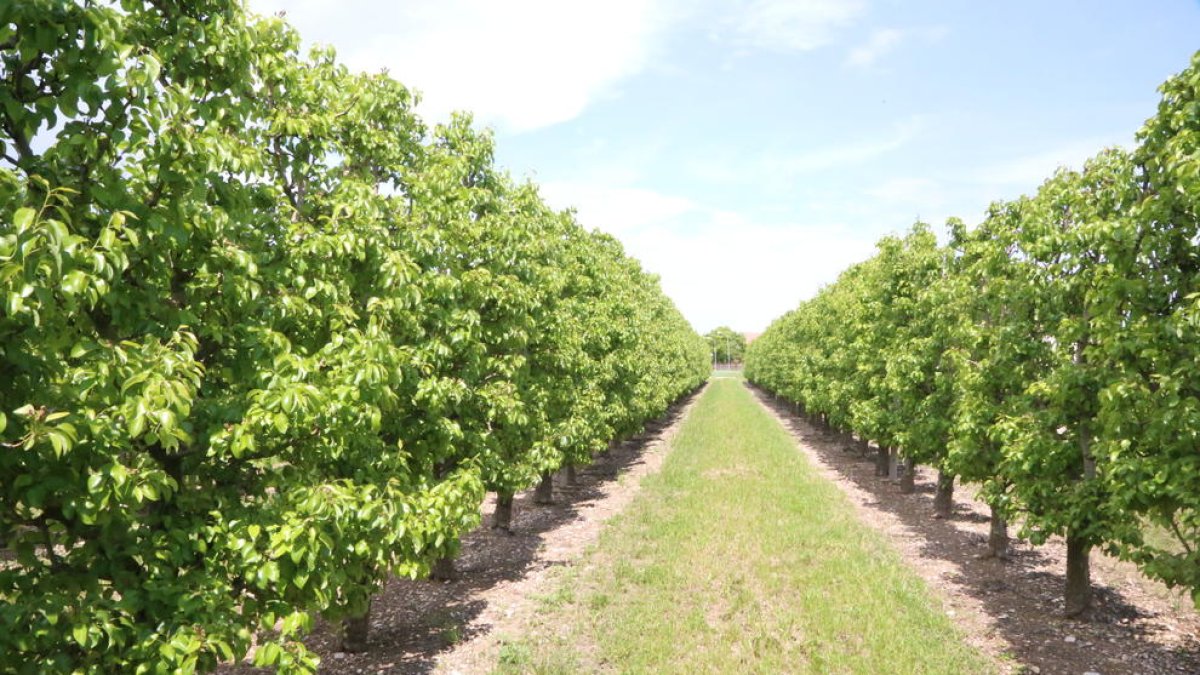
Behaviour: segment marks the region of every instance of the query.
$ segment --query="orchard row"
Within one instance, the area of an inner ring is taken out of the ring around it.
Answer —
[[[951,221],[949,243],[941,247],[929,228],[918,223],[906,237],[881,240],[876,256],[845,271],[836,282],[779,319],[748,350],[745,373],[753,382],[796,403],[813,421],[879,449],[882,471],[891,452],[903,458],[902,488],[910,489],[914,464],[934,465],[940,472],[938,505],[947,512],[954,478],[980,485],[993,514],[991,554],[1006,555],[1006,522],[1019,522],[1021,536],[1039,544],[1052,535],[1064,535],[1068,552],[1064,601],[1067,614],[1084,613],[1090,601],[1088,552],[1096,547],[1137,563],[1147,575],[1189,589],[1200,602],[1200,137],[1200,57],[1163,85],[1159,111],[1142,127],[1134,150],[1104,150],[1078,171],[1059,170],[1031,196],[992,204],[985,220],[973,230]],[[1147,537],[1147,532],[1166,532],[1170,537]]]
[[[462,116],[429,130],[414,113],[415,95],[387,75],[352,74],[327,50],[299,53],[300,38],[281,19],[250,17],[238,0],[82,2],[33,0],[0,5],[0,489],[0,535],[8,549],[0,563],[0,670],[20,672],[192,672],[239,659],[256,643],[256,664],[303,672],[316,664],[299,640],[317,612],[333,620],[364,616],[373,594],[393,572],[418,578],[455,552],[459,536],[476,525],[485,491],[498,492],[502,517],[515,494],[562,466],[582,464],[701,384],[709,369],[709,350],[648,274],[609,236],[587,230],[493,166],[493,141]]]

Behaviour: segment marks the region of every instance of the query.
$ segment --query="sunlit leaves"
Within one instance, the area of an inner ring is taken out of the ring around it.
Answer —
[[[630,433],[707,375],[703,344],[647,274],[610,239],[589,232],[493,167],[492,139],[463,116],[431,134],[412,113],[413,94],[387,76],[352,74],[325,48],[301,56],[298,37],[278,18],[250,19],[237,1],[68,3],[35,0],[0,7],[0,211],[0,531],[20,564],[0,568],[0,623],[29,630],[0,632],[0,665],[37,671],[188,672],[243,658],[256,642],[255,662],[293,672],[316,668],[298,640],[319,611],[333,620],[359,612],[389,573],[419,576],[477,522],[484,488],[518,490],[565,461],[583,462],[617,435]]]
[[[1158,114],[1148,121],[1132,154],[1118,149],[1102,151],[1079,171],[1060,170],[1030,196],[993,204],[985,220],[972,230],[952,222],[950,244],[938,253],[930,242],[923,250],[914,239],[884,239],[877,256],[844,272],[837,282],[774,323],[749,349],[746,367],[751,380],[883,445],[898,442],[906,451],[983,485],[982,496],[1003,514],[1020,518],[1025,536],[1038,543],[1058,533],[1137,561],[1145,572],[1170,584],[1200,588],[1196,564],[1200,543],[1200,464],[1196,452],[1200,426],[1200,383],[1195,370],[1200,212],[1197,100],[1200,96],[1200,53],[1188,68],[1164,84]]]

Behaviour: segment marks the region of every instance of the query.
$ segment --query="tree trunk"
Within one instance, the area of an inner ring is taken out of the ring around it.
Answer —
[[[365,610],[361,615],[343,619],[339,651],[354,653],[365,652],[368,647],[371,607],[371,601],[369,598]]]
[[[1079,616],[1090,607],[1092,591],[1090,580],[1090,567],[1089,554],[1091,546],[1086,540],[1076,535],[1074,528],[1068,527],[1066,538],[1067,547],[1066,580],[1064,596],[1066,616],[1071,617]],[[1082,480],[1085,482],[1094,480],[1096,475],[1096,463],[1090,451],[1091,432],[1090,427],[1090,419],[1085,415],[1078,420],[1078,442],[1082,465]],[[1086,334],[1075,343],[1074,362],[1077,369],[1087,369],[1086,348],[1090,337]],[[1089,316],[1086,306],[1081,316],[1086,326]]]
[[[848,452],[853,452],[855,449],[854,445],[855,441],[852,432],[846,431],[842,431],[840,434],[840,440],[843,445],[843,451]]]
[[[876,465],[875,475],[879,477],[884,477],[888,475],[889,469],[890,453],[888,447],[881,445],[877,448]]]
[[[869,441],[864,437],[857,440],[859,455],[862,457],[866,457],[869,452]]]
[[[575,465],[572,462],[565,465],[565,485],[574,487],[578,484]]]
[[[916,463],[910,458],[905,458],[898,468],[899,474],[899,480],[900,492],[903,494],[911,494],[915,493],[915,479]]]
[[[430,579],[436,581],[440,581],[449,582],[458,580],[459,574],[455,566],[455,560],[454,556],[447,555],[436,560],[431,568]]]
[[[1092,591],[1090,580],[1089,543],[1068,531],[1067,538],[1066,583],[1064,596],[1066,617],[1076,617],[1083,613],[1090,607]]]
[[[934,510],[936,518],[947,519],[951,517],[953,508],[954,476],[944,471],[939,471],[938,475],[935,495],[934,500]]]
[[[534,494],[534,503],[544,505],[548,505],[553,503],[553,481],[551,472],[544,472],[538,485],[536,486]]]
[[[502,530],[511,533],[511,528],[512,510],[514,497],[511,492],[498,492],[497,497],[496,506],[492,522],[492,529]]]
[[[892,480],[898,480],[900,472],[899,452],[894,448],[889,448],[888,453],[888,477]]]
[[[995,507],[991,507],[991,514],[987,557],[992,557],[1001,560],[1007,560],[1009,556],[1009,540],[1006,520]]]

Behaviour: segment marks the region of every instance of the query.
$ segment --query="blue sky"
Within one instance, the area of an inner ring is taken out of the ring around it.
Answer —
[[[989,202],[1031,192],[1059,166],[1077,166],[1105,145],[1131,145],[1137,129],[1156,109],[1159,83],[1185,67],[1200,44],[1200,3],[1194,0],[943,2],[884,0],[606,0],[449,0],[399,3],[389,0],[250,0],[261,14],[283,10],[307,41],[333,45],[352,68],[383,69],[425,96],[420,112],[432,123],[461,108],[497,131],[498,162],[516,176],[533,178],[551,205],[576,208],[582,224],[614,233],[653,272],[698,331],[722,325],[755,332],[835,278],[842,269],[871,255],[877,238],[906,230],[917,217],[939,226],[949,215],[977,223]]]

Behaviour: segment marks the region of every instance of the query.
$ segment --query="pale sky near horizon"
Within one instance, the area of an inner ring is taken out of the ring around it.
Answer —
[[[450,110],[468,110],[497,133],[497,163],[517,177],[531,177],[552,206],[577,209],[582,224],[615,234],[648,270],[661,276],[663,288],[700,332],[725,324],[739,331],[757,331],[870,254],[880,236],[903,232],[918,218],[939,227],[948,215],[977,223],[990,202],[1031,192],[1059,166],[1075,166],[1107,145],[1131,145],[1138,127],[1156,111],[1160,82],[1186,67],[1200,44],[1200,3],[1194,0],[1088,1],[714,0],[444,0],[433,2],[373,0],[250,0],[251,9],[266,14],[282,10],[306,41],[332,45],[352,69],[383,69],[424,96],[420,112],[427,122],[443,121]]]

